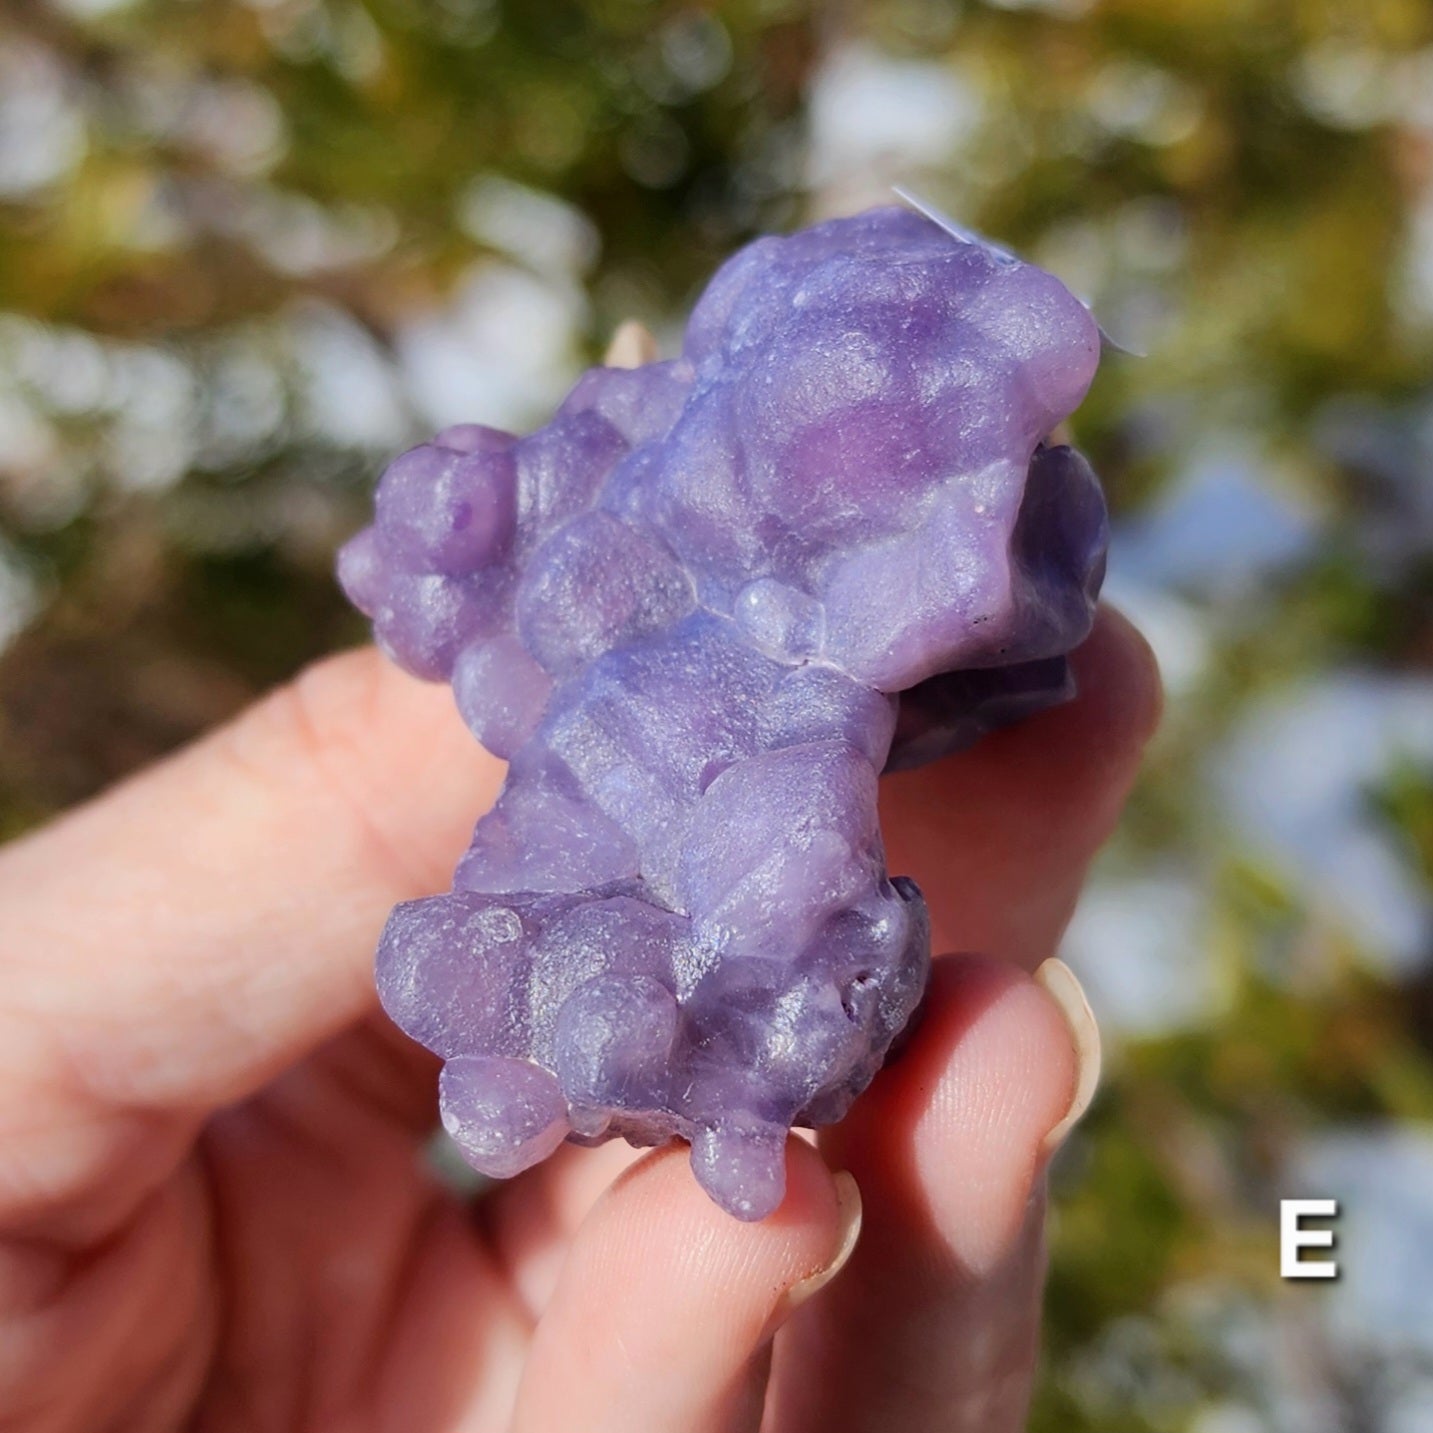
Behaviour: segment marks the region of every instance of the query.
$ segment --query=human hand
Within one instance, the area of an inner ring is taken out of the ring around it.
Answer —
[[[1107,612],[1075,659],[1081,697],[938,765],[887,779],[882,800],[891,870],[915,876],[930,903],[936,947],[988,953],[938,959],[922,1025],[841,1125],[788,1145],[788,1198],[770,1220],[743,1225],[712,1205],[675,1151],[568,1148],[470,1206],[428,1174],[421,1153],[434,1122],[436,1062],[389,1027],[373,999],[370,956],[390,906],[445,886],[477,813],[494,798],[503,773],[460,726],[446,689],[421,687],[366,650],[328,660],[217,733],[0,854],[0,1427],[20,1433],[396,1429],[406,1433],[682,1433],[1015,1430],[1023,1424],[1038,1334],[1045,1160],[1092,1091],[1099,1042],[1068,971],[1048,964],[1091,857],[1114,823],[1159,708],[1149,650],[1123,620]]]

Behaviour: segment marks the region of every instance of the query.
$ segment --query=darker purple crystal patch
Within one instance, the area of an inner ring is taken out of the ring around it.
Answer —
[[[733,1215],[759,1219],[781,1202],[787,1129],[841,1119],[920,1002],[930,961],[925,903],[911,881],[888,877],[875,807],[878,772],[933,759],[1070,694],[1066,655],[1090,630],[1108,531],[1099,485],[1082,457],[1049,437],[1087,391],[1099,357],[1100,334],[1088,311],[1050,274],[893,207],[750,244],[719,270],[692,314],[680,359],[587,372],[546,427],[524,438],[465,424],[396,459],[378,487],[375,522],[342,551],[340,578],[393,659],[422,677],[448,681],[475,737],[511,764],[500,800],[478,823],[450,892],[398,906],[381,940],[377,981],[386,1010],[404,1030],[443,1057],[443,1124],[477,1169],[506,1177],[544,1158],[564,1139],[690,1140],[696,1178]]]

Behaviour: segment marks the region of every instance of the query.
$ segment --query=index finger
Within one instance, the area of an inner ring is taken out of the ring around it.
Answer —
[[[1074,700],[986,738],[971,749],[922,768],[888,776],[881,784],[881,814],[890,872],[914,877],[928,903],[935,950],[974,951],[1012,961],[1031,971],[1050,954],[1072,912],[1090,860],[1112,830],[1132,786],[1146,745],[1158,723],[1162,703],[1157,664],[1148,643],[1124,616],[1106,606],[1087,641],[1071,655],[1078,690]]]
[[[6,956],[0,1039],[0,1212],[40,1206],[116,1167],[130,1171],[123,1120],[149,1127],[157,1110],[198,1116],[255,1089],[296,1058],[374,1007],[371,952],[391,905],[446,884],[477,814],[493,800],[504,770],[464,729],[447,690],[416,683],[370,649],[328,659],[221,730],[0,854],[0,948]]]

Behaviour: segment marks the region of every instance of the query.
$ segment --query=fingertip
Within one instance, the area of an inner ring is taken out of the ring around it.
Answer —
[[[875,1231],[921,1231],[960,1264],[963,1276],[981,1276],[1000,1263],[1020,1236],[1030,1198],[1046,1156],[1046,1140],[1072,1107],[1081,1084],[1079,1062],[1067,1017],[1056,999],[1028,974],[1007,963],[975,955],[945,956],[935,962],[926,1012],[917,1035],[900,1059],[881,1073],[868,1095],[826,1141],[832,1162],[847,1164],[861,1183]]]
[[[797,1309],[808,1302],[834,1279],[849,1262],[858,1242],[863,1221],[864,1207],[858,1183],[851,1171],[841,1170],[832,1176],[836,1199],[836,1237],[832,1253],[822,1265],[788,1289],[778,1304],[768,1326],[773,1333]]]
[[[1022,1233],[1028,1205],[1045,1161],[1046,1140],[1070,1110],[1079,1089],[1079,1065],[1066,1014],[1050,993],[1028,973],[975,957],[950,961],[951,1020],[934,1094],[912,1131],[919,1166],[935,1220],[967,1270],[978,1277],[994,1269],[1008,1254]]]
[[[1092,796],[1123,798],[1147,743],[1157,727],[1162,709],[1162,690],[1155,653],[1138,629],[1113,607],[1102,607],[1089,637],[1069,655],[1077,689],[1073,700],[990,736],[968,754],[971,766],[987,763],[1012,790],[1048,806],[1088,802]]]
[[[635,1427],[726,1428],[735,1396],[744,1410],[759,1409],[763,1373],[755,1356],[794,1309],[820,1289],[848,1258],[859,1223],[859,1199],[850,1180],[837,1182],[813,1147],[794,1137],[787,1142],[786,1195],[774,1213],[760,1221],[744,1222],[719,1209],[697,1185],[682,1146],[667,1146],[626,1169],[598,1201],[577,1233],[553,1296],[540,1321],[518,1401],[517,1430],[580,1426],[594,1433]]]
[[[1092,729],[1102,732],[1108,745],[1114,750],[1131,752],[1136,759],[1159,727],[1165,701],[1157,656],[1145,636],[1118,608],[1103,605],[1088,640],[1070,655],[1077,685],[1075,704]]]
[[[768,1403],[782,1427],[805,1430],[838,1426],[915,1429],[940,1419],[989,1430],[1022,1428],[1038,1333],[1043,1257],[1042,1141],[1066,1111],[1078,1085],[1073,1044],[1059,1003],[1017,967],[982,956],[946,956],[935,962],[924,1021],[901,1057],[883,1070],[843,1123],[823,1133],[822,1144],[833,1166],[848,1168],[860,1183],[865,1210],[864,1228],[849,1269],[814,1310],[797,1315],[781,1335]]]
[[[682,1143],[664,1147],[623,1170],[595,1206],[584,1228],[592,1240],[618,1249],[626,1238],[661,1239],[668,1247],[686,1249],[686,1258],[703,1260],[703,1265],[688,1271],[704,1277],[719,1265],[760,1267],[778,1276],[778,1293],[824,1269],[837,1252],[843,1227],[843,1194],[817,1148],[793,1136],[785,1142],[785,1192],[777,1209],[759,1221],[740,1220],[720,1208],[695,1181]]]
[[[1059,1009],[1070,1037],[1075,1060],[1075,1084],[1063,1116],[1048,1132],[1042,1144],[1042,1152],[1053,1155],[1088,1110],[1095,1097],[1101,1078],[1103,1062],[1102,1040],[1095,1015],[1083,988],[1073,970],[1059,957],[1050,957],[1033,972],[1033,979]]]
[[[937,943],[948,948],[978,949],[1033,969],[1054,947],[1071,913],[1089,861],[1113,827],[1136,776],[1143,750],[1158,723],[1162,699],[1154,654],[1135,628],[1113,609],[1103,609],[1089,638],[1072,656],[1077,692],[1071,701],[985,738],[969,750],[883,780],[880,805],[891,871],[912,876],[926,896]]]

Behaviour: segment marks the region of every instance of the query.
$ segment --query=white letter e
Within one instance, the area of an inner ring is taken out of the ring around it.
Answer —
[[[1281,1257],[1281,1276],[1285,1279],[1335,1278],[1338,1272],[1337,1263],[1332,1260],[1301,1260],[1299,1252],[1302,1248],[1331,1248],[1336,1240],[1333,1229],[1303,1229],[1300,1221],[1305,1217],[1335,1217],[1338,1212],[1338,1202],[1331,1199],[1285,1199],[1280,1201]]]

